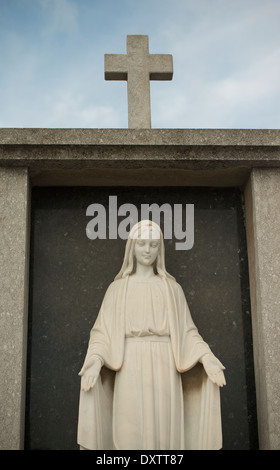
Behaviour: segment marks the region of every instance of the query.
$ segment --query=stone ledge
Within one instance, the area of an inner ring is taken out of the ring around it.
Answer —
[[[204,169],[243,167],[249,168],[258,167],[280,167],[280,146],[237,146],[231,145],[227,146],[175,145],[167,145],[97,145],[71,144],[67,145],[55,144],[51,145],[41,144],[12,144],[0,145],[0,166],[22,166],[32,168],[87,168],[106,167],[123,168],[156,167],[169,168],[173,167],[199,170]]]
[[[141,130],[125,129],[11,129],[0,129],[0,167],[24,167],[29,169],[32,184],[47,185],[85,185],[111,184],[154,185],[212,185],[223,186],[244,185],[252,168],[280,168],[280,130],[183,129],[147,129]]]
[[[119,146],[129,146],[133,145],[144,146],[213,146],[266,146],[271,147],[280,146],[280,130],[276,129],[270,129],[266,130],[260,129],[171,129],[75,129],[8,128],[0,128],[0,145],[92,145],[104,146],[108,145]]]

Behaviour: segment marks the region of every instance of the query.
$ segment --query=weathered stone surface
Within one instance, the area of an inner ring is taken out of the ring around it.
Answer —
[[[154,187],[162,185],[232,186],[243,186],[252,171],[252,176],[245,194],[247,215],[246,224],[250,262],[250,277],[252,298],[254,343],[257,378],[258,407],[261,448],[279,448],[279,376],[278,372],[279,334],[278,314],[279,310],[279,211],[279,204],[280,130],[233,130],[165,129],[143,130],[121,129],[0,129],[0,162],[1,250],[1,322],[0,335],[1,371],[0,376],[1,392],[1,448],[18,448],[22,445],[23,413],[25,366],[25,334],[26,282],[29,277],[24,275],[27,266],[29,233],[27,221],[28,209],[27,172],[31,173],[33,184],[74,186],[79,185],[134,185],[139,183]]]
[[[280,130],[276,129],[267,130],[249,129],[140,129],[66,129],[32,128],[25,129],[19,128],[0,128],[0,145],[83,145],[118,146],[123,145],[127,146],[131,145],[152,146],[158,145],[175,146],[224,146],[275,147],[280,146]],[[227,148],[229,151],[234,149]]]
[[[0,220],[1,226],[0,249],[0,354],[1,359],[0,364],[0,449],[13,450],[20,449],[23,444],[24,414],[25,406],[25,372],[26,352],[27,314],[29,243],[29,196],[28,173],[26,169],[6,169],[0,168]]]
[[[247,228],[248,247],[250,267],[250,281],[251,289],[255,363],[260,445],[262,449],[275,450],[280,448],[280,391],[279,387],[280,379],[279,367],[280,361],[279,339],[280,331],[280,319],[279,315],[280,307],[280,222],[280,170],[255,169],[252,174],[246,190]]]
[[[75,129],[0,129],[0,166],[25,166],[29,168],[32,183],[37,185],[100,185],[117,184],[134,185],[136,180],[138,185],[152,185],[225,186],[240,186],[246,183],[252,168],[259,167],[280,168],[280,130],[193,130],[173,129],[169,130]]]

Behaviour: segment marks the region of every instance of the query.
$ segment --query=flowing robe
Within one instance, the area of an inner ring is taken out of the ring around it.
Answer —
[[[140,330],[130,332],[127,325],[127,300],[129,276],[112,283],[107,290],[96,321],[91,331],[86,360],[93,355],[101,357],[104,363],[99,377],[93,389],[87,392],[80,391],[79,421],[78,426],[78,444],[85,449],[118,449],[127,450],[133,448],[137,434],[127,433],[127,429],[134,430],[141,425],[138,407],[133,414],[133,406],[138,402],[132,398],[137,380],[130,376],[126,364],[132,362],[135,349],[135,341],[148,340],[157,335],[162,338],[148,347],[151,360],[156,352],[155,348],[165,348],[166,365],[168,378],[162,378],[168,386],[167,394],[172,394],[168,401],[173,403],[171,414],[171,425],[168,430],[170,438],[166,445],[166,430],[167,422],[163,420],[159,427],[165,435],[156,442],[150,441],[146,435],[142,436],[138,449],[156,449],[216,450],[222,447],[220,400],[219,387],[211,382],[199,361],[204,354],[211,353],[209,346],[204,342],[192,320],[182,288],[176,281],[166,278],[161,278],[164,296],[166,323],[161,330],[144,332]],[[150,370],[146,361],[147,367],[137,372],[144,387],[136,392],[145,394],[147,383],[147,373],[146,369]],[[126,413],[126,403],[128,408],[131,424],[122,426],[122,412]],[[162,401],[162,399],[157,400],[158,390],[154,390],[155,402]],[[150,419],[147,429],[154,425]]]

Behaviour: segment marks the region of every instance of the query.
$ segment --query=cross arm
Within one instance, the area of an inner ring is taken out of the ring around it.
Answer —
[[[173,76],[173,59],[172,55],[168,54],[149,54],[149,60],[150,80],[172,80]]]
[[[127,80],[128,68],[127,55],[123,54],[105,54],[104,59],[105,80]]]

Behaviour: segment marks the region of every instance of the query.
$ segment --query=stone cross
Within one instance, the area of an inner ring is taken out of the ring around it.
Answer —
[[[173,74],[173,62],[172,55],[166,54],[149,54],[149,40],[147,35],[127,35],[127,54],[105,54],[105,80],[127,80],[128,110],[128,128],[151,128],[150,90],[150,80],[172,80]]]

